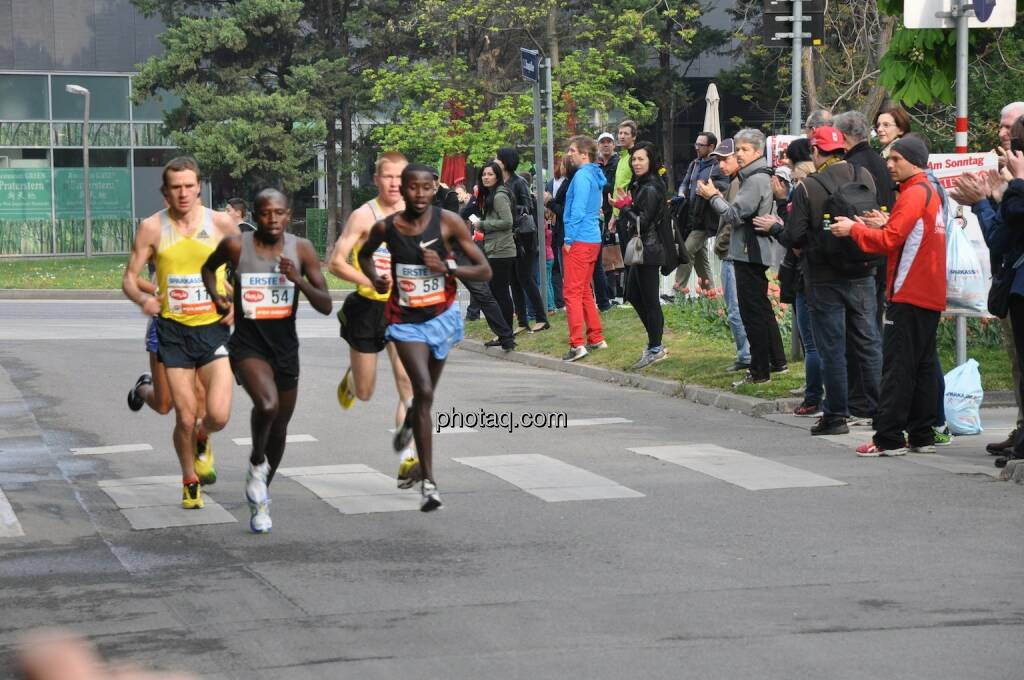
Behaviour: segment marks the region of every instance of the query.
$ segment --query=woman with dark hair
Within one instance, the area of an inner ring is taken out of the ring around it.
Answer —
[[[483,251],[492,268],[492,277],[489,282],[490,289],[506,321],[512,329],[513,302],[510,292],[510,284],[516,261],[516,248],[513,232],[514,226],[511,195],[508,187],[504,185],[501,166],[493,162],[483,167],[480,173],[479,195],[477,201],[482,219],[474,215],[469,218],[476,229],[484,234]],[[501,342],[495,340],[486,344],[496,347]]]
[[[882,145],[881,153],[882,157],[887,159],[893,143],[898,139],[911,131],[911,121],[909,115],[902,107],[896,106],[878,112],[875,119],[875,129],[879,141]]]
[[[614,203],[619,210],[618,222],[628,228],[627,258],[636,246],[638,237],[642,247],[641,261],[632,263],[628,268],[624,295],[636,311],[647,332],[648,343],[639,360],[631,366],[635,371],[667,358],[667,353],[662,345],[664,319],[659,295],[660,269],[665,262],[665,251],[658,231],[664,219],[666,207],[666,187],[659,174],[660,160],[655,146],[649,142],[639,142],[633,147],[630,162],[633,173],[628,195],[623,191]]]
[[[519,327],[529,332],[550,329],[546,313],[546,308],[540,294],[539,287],[533,277],[533,265],[538,259],[538,235],[535,222],[532,218],[534,207],[534,200],[527,182],[515,172],[519,162],[519,154],[514,148],[502,147],[496,153],[495,161],[502,169],[502,181],[508,190],[512,201],[512,213],[514,226],[518,221],[521,214],[525,211],[531,216],[532,230],[519,231],[514,228],[515,239],[518,244],[512,289],[513,298]],[[528,297],[539,325],[531,327],[529,323],[525,297]]]

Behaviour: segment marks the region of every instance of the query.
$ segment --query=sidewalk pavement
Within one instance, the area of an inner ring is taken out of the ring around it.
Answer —
[[[0,300],[97,300],[108,301],[126,300],[123,292],[119,289],[11,289],[5,288],[0,290]],[[345,289],[330,289],[332,300],[337,301],[343,300],[353,290]]]

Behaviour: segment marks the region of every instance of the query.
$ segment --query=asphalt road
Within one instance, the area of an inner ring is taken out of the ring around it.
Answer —
[[[145,321],[127,302],[0,302],[0,515],[8,535],[0,540],[0,676],[10,676],[13,650],[22,633],[43,626],[65,626],[90,638],[107,658],[188,671],[205,678],[726,678],[1019,678],[1024,676],[1021,517],[1024,495],[1018,485],[993,480],[982,447],[997,431],[942,456],[859,460],[844,443],[814,439],[785,420],[756,419],[635,390],[455,350],[449,361],[434,404],[436,412],[566,413],[571,428],[453,431],[435,437],[436,475],[446,508],[430,515],[416,512],[416,494],[379,486],[398,466],[389,446],[395,392],[385,360],[373,400],[342,413],[333,395],[348,358],[334,321],[302,308],[302,371],[299,404],[289,432],[306,437],[290,445],[272,489],[274,530],[268,537],[250,534],[242,488],[248,448],[231,440],[248,436],[248,396],[236,388],[231,422],[214,440],[220,480],[206,491],[211,506],[191,514],[217,523],[178,527],[180,486],[160,480],[178,472],[170,443],[171,417],[128,412],[124,395],[146,365],[142,338]],[[151,477],[148,496],[116,492]],[[80,451],[121,446],[122,452]]]

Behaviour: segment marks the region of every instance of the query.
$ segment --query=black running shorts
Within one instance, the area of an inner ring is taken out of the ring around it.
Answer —
[[[227,344],[230,337],[230,328],[224,324],[216,323],[200,326],[188,326],[160,316],[156,321],[159,360],[168,368],[198,368],[218,359],[228,358]]]
[[[341,325],[340,334],[354,350],[364,353],[378,353],[385,348],[387,341],[384,336],[388,324],[384,313],[386,303],[370,300],[357,293],[352,293],[347,296],[337,314]]]

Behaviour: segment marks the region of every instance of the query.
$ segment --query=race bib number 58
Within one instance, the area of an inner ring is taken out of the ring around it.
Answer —
[[[243,273],[239,275],[241,287],[240,294],[244,318],[256,320],[283,319],[291,315],[295,298],[295,285],[285,275],[277,273]]]
[[[173,314],[180,315],[197,315],[217,312],[199,273],[193,275],[169,275],[167,281],[167,298],[169,311]]]
[[[399,304],[406,307],[418,308],[436,305],[445,301],[445,275],[432,272],[424,265],[415,265],[396,263],[395,268]]]

